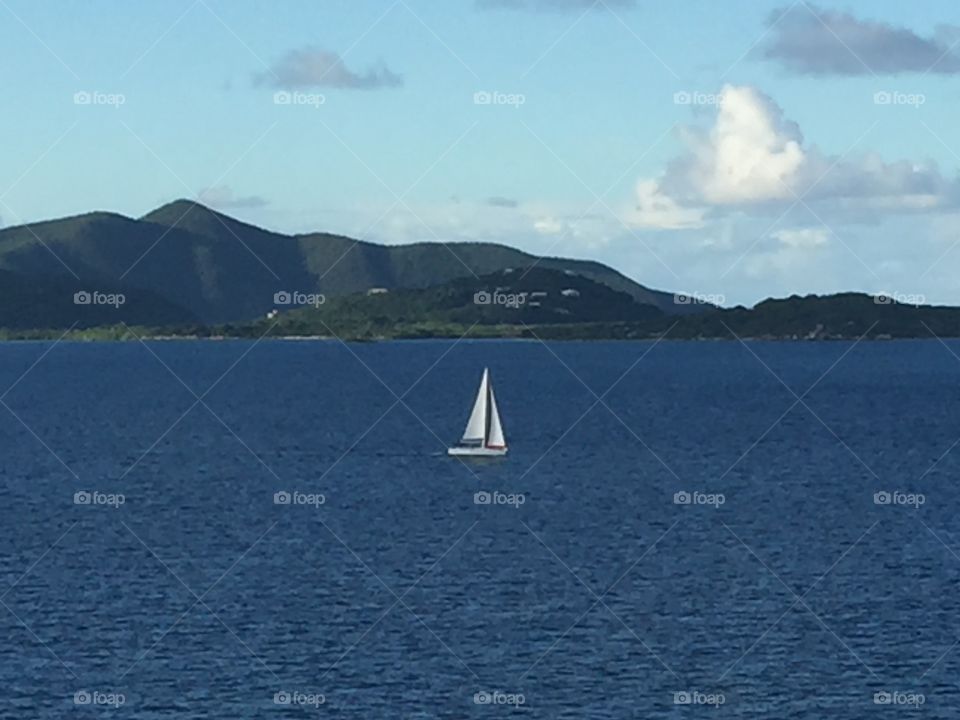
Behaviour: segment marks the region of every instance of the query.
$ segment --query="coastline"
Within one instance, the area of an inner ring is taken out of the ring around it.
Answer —
[[[800,343],[843,342],[889,342],[923,340],[947,340],[960,339],[960,334],[932,336],[928,333],[902,336],[879,334],[868,337],[860,334],[807,337],[790,334],[733,335],[687,336],[667,333],[638,337],[592,335],[588,336],[554,335],[549,332],[537,333],[545,328],[525,328],[526,334],[437,334],[412,336],[407,334],[371,336],[339,335],[300,335],[242,334],[214,335],[129,332],[121,335],[52,332],[6,337],[0,337],[0,344],[65,342],[78,343],[122,343],[143,341],[156,342],[218,342],[241,341],[322,342],[338,342],[362,344],[435,341],[504,342],[562,342],[566,343],[619,342],[674,342],[697,343],[722,342],[781,342]]]

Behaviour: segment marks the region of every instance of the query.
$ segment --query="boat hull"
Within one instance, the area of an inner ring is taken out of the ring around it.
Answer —
[[[470,447],[454,447],[448,449],[448,455],[456,457],[498,457],[506,455],[507,448]]]

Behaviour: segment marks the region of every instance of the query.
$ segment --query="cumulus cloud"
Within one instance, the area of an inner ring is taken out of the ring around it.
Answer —
[[[277,62],[266,72],[255,76],[255,84],[289,89],[313,87],[366,90],[399,86],[403,84],[403,77],[391,71],[383,63],[369,68],[364,72],[358,72],[348,68],[339,54],[315,47],[309,47],[291,51]]]
[[[785,118],[781,109],[767,96],[754,88],[727,86],[720,92],[716,120],[710,128],[687,128],[681,136],[687,149],[669,164],[664,174],[657,180],[643,180],[638,186],[638,205],[631,218],[634,226],[670,228],[689,226],[709,210],[738,208],[756,210],[772,205],[776,210],[803,198],[804,203],[821,203],[836,211],[873,218],[880,212],[914,212],[956,206],[960,200],[960,185],[957,180],[943,177],[934,161],[886,163],[877,153],[850,154],[840,157],[825,155],[815,146],[807,146],[798,126]]]
[[[786,198],[790,193],[789,183],[804,163],[803,139],[796,124],[785,120],[781,109],[768,97],[753,88],[726,86],[720,96],[720,106],[715,125],[708,134],[688,130],[685,137],[691,148],[691,155],[676,161],[671,168],[671,176],[695,190],[699,198],[711,204],[753,203]]]
[[[481,9],[499,9],[537,11],[576,11],[614,9],[623,9],[635,7],[637,0],[476,0],[476,6]]]
[[[910,72],[951,74],[960,72],[960,57],[956,43],[960,36],[960,27],[943,25],[939,27],[932,37],[923,37],[909,29],[884,23],[860,19],[848,13],[822,9],[801,3],[788,9],[775,12],[770,18],[772,40],[760,50],[763,57],[780,63],[791,72],[814,75],[861,75],[905,73]]]
[[[267,205],[268,201],[259,195],[237,196],[229,186],[222,185],[203,189],[198,194],[198,202],[213,208],[229,209],[246,208],[259,208]]]

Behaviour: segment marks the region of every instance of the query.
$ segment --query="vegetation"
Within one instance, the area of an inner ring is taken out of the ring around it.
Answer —
[[[68,338],[78,340],[127,340],[145,336],[179,338],[336,337],[352,340],[443,337],[575,339],[646,339],[664,336],[677,339],[758,338],[810,340],[856,338],[960,337],[960,308],[902,305],[855,293],[765,300],[752,309],[676,303],[672,295],[651,291],[598,263],[534,257],[504,246],[482,243],[458,244],[455,251],[438,243],[385,247],[332,235],[286,236],[251,226],[187,201],[174,202],[138,220],[103,212],[0,231],[0,339]],[[99,293],[102,302],[77,301],[77,293]],[[278,291],[300,294],[282,300]],[[313,299],[317,306],[296,306]]]
[[[461,243],[448,247],[440,243],[420,243],[404,246],[382,246],[341,236],[318,233],[294,236],[271,232],[239,221],[192,202],[183,200],[168,204],[137,220],[110,213],[96,213],[0,230],[0,268],[38,285],[77,274],[90,289],[124,286],[183,309],[199,321],[210,324],[250,322],[272,310],[277,291],[298,291],[336,297],[379,287],[395,290],[428,288],[456,279],[534,264],[557,270],[570,270],[670,313],[689,309],[672,303],[672,295],[647,289],[601,263],[549,258],[540,259],[506,246],[489,243]],[[126,318],[149,324],[162,320],[145,306],[143,314]],[[54,314],[44,327],[69,327],[73,319]],[[9,327],[4,315],[0,325]]]
[[[102,281],[85,284],[70,276],[26,276],[0,269],[0,328],[15,332],[39,328],[62,329],[73,327],[82,329],[121,323],[138,323],[146,325],[180,325],[197,322],[197,317],[186,309],[154,293],[125,285]]]
[[[465,337],[558,340],[645,340],[663,337],[676,340],[749,339],[796,340],[878,339],[960,337],[960,308],[919,306],[880,302],[871,296],[852,293],[828,296],[809,296],[765,301],[753,308],[714,309],[695,315],[671,316],[589,279],[538,268],[529,272],[495,273],[473,280],[457,280],[430,288],[371,295],[364,293],[331,299],[317,306],[290,310],[249,323],[212,325],[191,324],[162,327],[133,327],[114,324],[68,332],[67,337],[74,340],[134,340],[138,338],[336,338],[348,341]],[[61,336],[60,330],[0,331],[0,339],[33,339]]]

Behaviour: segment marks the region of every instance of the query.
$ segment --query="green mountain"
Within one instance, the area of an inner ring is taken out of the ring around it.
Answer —
[[[274,334],[307,336],[332,334],[355,338],[444,335],[450,332],[459,335],[472,325],[485,326],[483,332],[490,334],[492,328],[624,322],[647,323],[660,326],[667,316],[657,307],[639,302],[628,294],[581,275],[536,266],[499,271],[478,277],[460,278],[423,289],[403,289],[387,292],[361,293],[315,300],[316,304],[292,309],[287,305],[279,305],[277,317],[261,319],[250,330],[250,334],[260,334],[276,323]],[[311,297],[290,298],[294,302],[310,303]]]
[[[909,338],[960,337],[960,308],[922,305],[917,306],[898,303],[889,298],[880,298],[860,293],[842,293],[826,296],[814,295],[765,300],[751,309],[740,307],[720,310],[697,317],[685,317],[670,335],[685,338],[737,336],[743,338],[798,339],[879,338]]]
[[[632,297],[584,277],[538,267],[528,271],[496,272],[476,279],[460,279],[426,289],[410,289],[382,294],[358,294],[334,298],[316,306],[288,310],[246,326],[214,330],[228,334],[259,337],[268,331],[280,336],[332,336],[356,340],[386,338],[435,337],[538,337],[542,339],[646,339],[664,336],[673,339],[738,339],[810,340],[960,337],[960,308],[905,305],[859,293],[769,299],[752,308],[712,309],[697,315],[671,316],[654,307],[637,303]]]
[[[573,272],[631,296],[636,301],[675,314],[703,309],[674,303],[672,294],[649,290],[601,263],[555,258],[540,259],[509,247],[490,243],[420,243],[402,246],[384,246],[330,234],[284,235],[250,225],[190,201],[180,199],[137,219],[100,212],[0,230],[0,268],[43,284],[53,278],[72,278],[71,271],[88,287],[126,287],[163,300],[205,323],[240,323],[260,317],[273,307],[274,294],[281,291],[322,293],[331,298],[377,287],[392,289],[423,288],[514,267],[538,266]],[[57,317],[44,322],[43,327],[63,320]],[[155,316],[151,311],[144,315],[143,324]]]
[[[329,234],[284,235],[253,226],[189,201],[175,201],[137,219],[100,212],[0,230],[0,336],[48,336],[73,326],[85,337],[122,337],[128,324],[163,334],[260,335],[275,323],[274,335],[336,335],[353,338],[459,336],[469,330],[475,336],[578,338],[650,338],[666,333],[673,338],[780,338],[798,339],[942,337],[960,337],[960,308],[900,305],[857,293],[766,300],[753,308],[723,308],[674,302],[674,295],[647,289],[601,263],[540,257],[492,243],[422,243],[389,247]],[[317,308],[296,308],[312,294],[326,298]]]
[[[130,325],[139,324],[163,327],[196,324],[199,319],[188,310],[154,293],[123,285],[105,283],[85,284],[70,276],[35,276],[0,270],[0,328],[11,330],[87,328],[124,323]]]
[[[286,244],[291,251],[284,253],[284,244],[270,242],[265,231],[245,231],[239,241],[214,218],[222,217],[211,212],[211,220],[219,224],[223,236],[196,233],[184,228],[104,213],[98,213],[0,230],[0,268],[36,278],[71,277],[70,269],[88,286],[113,286],[121,284],[155,294],[185,308],[194,316],[205,322],[220,322],[250,319],[261,314],[280,284],[255,255],[279,268],[285,268],[292,282],[306,283],[309,279],[305,273],[296,272],[301,260],[291,241]],[[252,246],[252,252],[244,248],[244,242]]]

